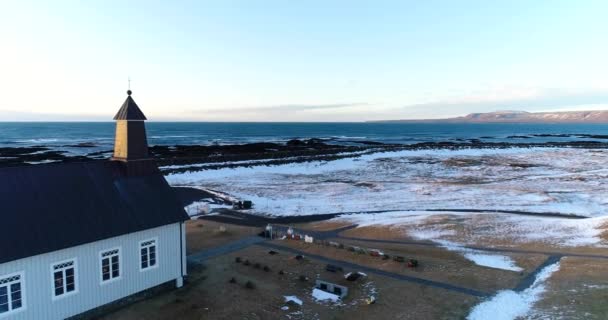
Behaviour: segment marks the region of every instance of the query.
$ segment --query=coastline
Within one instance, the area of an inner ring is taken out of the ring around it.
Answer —
[[[423,142],[408,144],[391,144],[374,141],[344,141],[338,142],[315,138],[303,140],[293,139],[283,143],[274,142],[220,145],[177,145],[171,146],[159,145],[150,147],[149,152],[156,160],[162,172],[166,174],[215,169],[298,163],[318,161],[329,161],[347,158],[354,158],[373,153],[409,150],[449,150],[482,149],[539,148],[608,149],[608,136],[588,135],[591,140],[535,142],[526,142],[527,136],[510,136],[515,142],[490,142],[477,139],[468,139],[461,141],[445,141]],[[98,151],[80,155],[44,146],[26,146],[24,147],[0,147],[0,168],[58,162],[77,162],[101,160],[109,158],[111,150]],[[70,147],[90,148],[90,142]],[[566,135],[545,135],[551,137],[562,138]]]

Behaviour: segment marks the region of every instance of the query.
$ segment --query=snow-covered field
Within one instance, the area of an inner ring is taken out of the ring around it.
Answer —
[[[550,149],[546,148],[528,149],[501,149],[431,150],[386,152],[327,162],[296,163],[283,165],[230,168],[173,174],[166,177],[172,185],[206,187],[228,193],[232,196],[254,201],[254,212],[279,216],[376,211],[390,211],[385,213],[348,215],[344,217],[358,223],[419,226],[418,232],[454,232],[452,220],[457,219],[463,228],[459,233],[466,233],[465,243],[473,243],[486,236],[501,237],[515,241],[538,241],[567,246],[600,245],[601,228],[608,220],[608,151],[581,149]],[[557,218],[546,218],[504,214],[452,212],[453,209],[512,210],[530,212],[571,214],[594,217],[580,220]],[[429,230],[428,223],[434,219],[441,219],[433,227]],[[455,240],[444,234],[433,239]],[[445,212],[423,212],[431,209]]]
[[[608,152],[603,150],[561,149],[513,149],[494,150],[485,149],[404,151],[372,154],[359,157],[326,162],[298,163],[274,166],[261,166],[219,169],[168,175],[168,180],[174,185],[189,185],[206,186],[227,192],[238,197],[253,200],[259,212],[277,215],[301,215],[338,212],[399,209],[488,209],[517,210],[539,212],[553,212],[591,216],[608,214],[608,194]]]
[[[545,282],[553,273],[559,269],[559,263],[555,263],[544,268],[537,276],[531,287],[521,292],[516,292],[512,290],[505,290],[500,292],[488,300],[483,302],[475,307],[466,319],[470,320],[485,320],[489,319],[500,320],[511,320],[520,318],[526,316],[531,310],[534,304],[538,301],[545,290]]]

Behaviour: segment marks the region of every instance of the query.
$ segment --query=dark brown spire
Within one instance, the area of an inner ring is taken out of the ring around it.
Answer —
[[[128,96],[115,116],[113,120],[138,120],[142,121],[147,119],[143,113],[135,102],[131,96],[132,92],[131,89],[127,91]]]
[[[144,120],[148,120],[131,97],[131,90],[127,91],[128,96],[118,112],[114,118],[116,121],[116,132],[113,159],[124,161],[148,159],[148,146]]]

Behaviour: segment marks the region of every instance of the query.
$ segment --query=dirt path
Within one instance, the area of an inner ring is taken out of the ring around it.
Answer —
[[[284,246],[268,242],[261,242],[256,244],[258,245],[277,250],[286,251],[291,253],[304,255],[307,257],[342,267],[383,276],[394,279],[428,286],[478,297],[485,297],[491,294],[468,288],[456,286],[451,284],[424,279],[390,272],[378,269],[352,263],[340,260],[333,259],[318,255],[307,253],[307,252]]]
[[[514,290],[515,291],[519,292],[523,291],[531,286],[535,281],[537,276],[544,268],[561,260],[562,256],[553,255],[550,256],[540,265],[517,285]]]
[[[188,256],[188,261],[191,262],[200,263],[208,259],[219,256],[228,254],[237,251],[241,250],[255,244],[267,241],[267,239],[257,236],[251,236],[231,242],[221,246],[201,251],[197,253]]]

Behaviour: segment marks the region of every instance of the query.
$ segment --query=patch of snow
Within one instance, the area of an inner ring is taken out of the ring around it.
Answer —
[[[46,160],[36,161],[24,161],[24,163],[27,163],[33,165],[42,164],[46,164],[51,163],[58,162],[57,160],[45,159]]]
[[[481,243],[486,239],[499,240],[504,239],[514,243],[540,242],[553,245],[573,247],[582,246],[591,246],[602,247],[606,246],[600,236],[608,223],[608,216],[580,219],[569,219],[557,217],[547,217],[504,214],[453,212],[435,212],[411,211],[409,212],[389,212],[382,214],[368,214],[346,215],[341,216],[335,219],[345,221],[362,226],[379,225],[389,226],[402,229],[404,233],[414,238],[422,240],[453,239],[470,244]],[[454,227],[458,224],[453,220],[459,220],[460,227],[464,227],[464,231],[457,233]]]
[[[338,302],[341,298],[337,295],[330,293],[324,291],[316,288],[314,288],[312,292],[312,296],[315,300],[320,301],[325,301]]]
[[[227,202],[233,203],[238,201],[240,200],[236,198],[229,195],[225,193],[212,190],[206,188],[198,187],[198,189],[199,189],[206,192],[211,194],[218,198],[219,198]]]
[[[295,296],[284,296],[285,301],[286,303],[290,301],[291,301],[301,306],[303,304],[302,300],[298,298]]]
[[[456,231],[448,229],[431,228],[427,227],[428,228],[413,228],[410,230],[408,230],[408,234],[412,237],[421,240],[435,240],[443,238],[443,237],[456,235]]]
[[[380,225],[392,226],[397,225],[402,223],[407,224],[419,221],[423,221],[427,219],[431,213],[424,211],[415,211],[417,210],[407,211],[403,211],[381,212],[382,213],[371,214],[363,213],[359,214],[343,215],[337,220],[346,220],[361,227]]]
[[[588,284],[584,284],[585,287],[591,289],[604,289],[608,288],[608,285],[602,285]]]
[[[184,207],[184,209],[189,216],[194,216],[204,214],[208,214],[210,211],[210,206],[208,202],[204,201],[197,201],[199,202],[194,202],[188,206]]]
[[[478,265],[493,268],[514,271],[518,272],[523,270],[523,268],[517,266],[516,264],[510,257],[501,255],[489,254],[482,253],[482,251],[468,249],[464,254],[464,257],[469,260],[472,261]]]
[[[466,259],[471,261],[478,265],[493,268],[519,272],[523,270],[523,268],[517,266],[515,262],[510,257],[496,254],[489,254],[484,251],[466,248],[450,241],[442,240],[433,240],[439,244],[445,249],[461,253]]]
[[[185,207],[184,208],[187,214],[192,217],[202,215],[214,215],[210,212],[214,209],[223,208],[231,208],[233,206],[210,203],[206,201],[198,201],[191,204]]]
[[[535,217],[507,216],[502,219],[506,224],[504,228],[497,228],[497,232],[506,235],[512,232],[522,239],[549,243],[557,243],[563,246],[575,247],[580,246],[598,245],[602,241],[600,236],[603,231],[602,226],[608,222],[608,216],[583,219],[568,219],[549,217]]]
[[[526,316],[545,291],[545,281],[555,272],[559,269],[559,262],[543,268],[536,278],[531,287],[520,292],[516,292],[512,290],[507,290],[501,291],[489,300],[483,302],[473,308],[467,319],[470,320],[485,320],[489,319],[496,320],[512,320]]]

